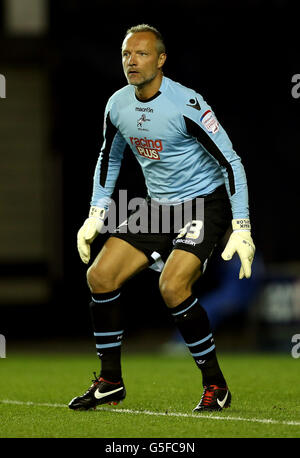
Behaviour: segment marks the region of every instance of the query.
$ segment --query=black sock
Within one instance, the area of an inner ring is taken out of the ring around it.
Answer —
[[[226,387],[226,382],[219,366],[217,359],[214,341],[210,328],[208,317],[206,312],[197,299],[193,295],[174,308],[170,309],[175,322],[197,366],[202,371],[202,378],[203,386],[213,384],[222,387]]]
[[[92,321],[96,343],[97,354],[101,361],[101,369],[100,376],[109,381],[113,382],[117,382],[122,378],[121,369],[121,345],[123,334],[123,329],[121,311],[120,290],[116,290],[108,293],[92,293],[92,301],[90,304],[90,308]]]

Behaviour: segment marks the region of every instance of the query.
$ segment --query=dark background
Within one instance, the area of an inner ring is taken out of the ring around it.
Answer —
[[[20,278],[45,278],[50,290],[43,300],[22,303],[22,295],[0,300],[0,332],[9,338],[53,337],[58,336],[83,337],[91,335],[88,306],[89,296],[85,278],[86,266],[81,263],[76,248],[76,233],[88,214],[94,168],[101,145],[104,106],[111,94],[126,84],[121,65],[120,48],[126,29],[139,23],[147,23],[158,28],[164,36],[168,56],[164,71],[165,75],[199,92],[211,106],[232,140],[234,148],[241,157],[247,173],[253,234],[258,254],[265,267],[264,281],[274,276],[274,271],[294,278],[295,268],[298,276],[300,258],[298,213],[299,140],[300,100],[292,97],[292,76],[299,72],[299,44],[297,40],[297,13],[293,4],[286,1],[151,1],[95,1],[64,0],[47,2],[47,26],[41,34],[8,34],[5,25],[5,2],[0,2],[1,20],[0,73],[7,71],[7,99],[0,99],[0,120],[5,118],[9,99],[9,69],[38,69],[46,84],[47,132],[44,148],[45,159],[54,166],[48,170],[47,180],[52,181],[53,196],[49,191],[44,205],[52,208],[51,215],[37,218],[36,223],[48,226],[45,239],[49,255],[29,259],[0,257],[0,265],[3,281],[11,280],[12,288],[21,289]],[[130,281],[125,288],[124,295],[128,313],[128,328],[133,332],[170,326],[169,318],[157,290],[158,274],[148,271],[139,275],[139,281]],[[127,150],[118,183],[118,189],[128,189],[129,197],[145,195],[143,178],[135,160]],[[203,293],[217,286],[220,280],[208,269],[206,280],[200,283],[199,287]],[[99,236],[92,246],[93,256],[99,250],[106,237]],[[7,153],[1,153],[4,167]],[[239,321],[231,320],[231,325],[239,326]],[[8,192],[1,200],[11,197]],[[237,318],[244,321],[244,313]]]

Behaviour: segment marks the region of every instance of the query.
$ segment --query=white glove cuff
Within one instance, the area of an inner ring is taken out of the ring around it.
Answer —
[[[232,227],[233,231],[251,231],[251,228],[250,219],[233,219],[232,222]]]
[[[104,208],[100,208],[95,206],[91,206],[90,209],[89,213],[89,217],[95,218],[99,219],[104,220],[105,216],[105,214],[106,210]]]

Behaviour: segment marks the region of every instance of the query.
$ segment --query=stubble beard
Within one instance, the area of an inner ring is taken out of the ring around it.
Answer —
[[[131,81],[127,79],[128,83],[131,85],[132,85],[138,89],[142,89],[144,87],[148,84],[152,82],[156,77],[158,73],[156,73],[140,82],[135,83],[133,82],[129,82]]]

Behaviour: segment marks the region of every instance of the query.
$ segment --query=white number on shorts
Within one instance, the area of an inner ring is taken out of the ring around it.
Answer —
[[[200,236],[201,231],[203,227],[203,221],[199,220],[193,220],[192,222],[188,222],[180,231],[177,237],[178,238],[184,237],[192,239],[198,239]]]

